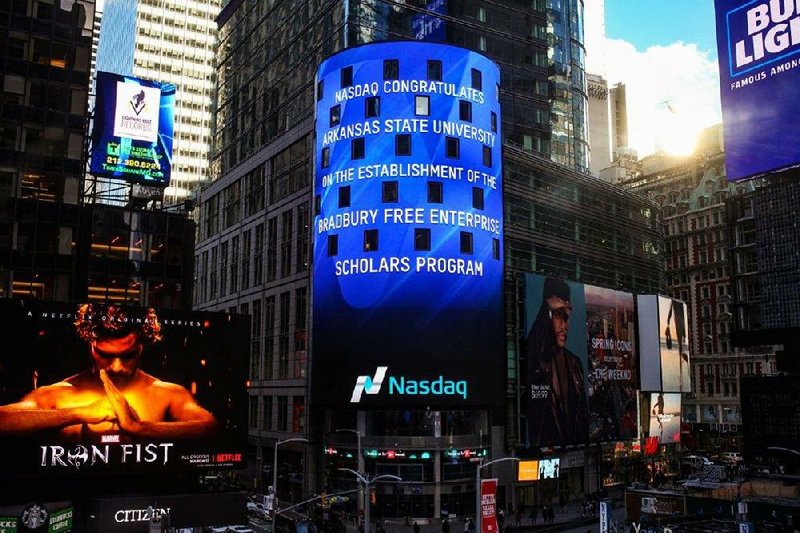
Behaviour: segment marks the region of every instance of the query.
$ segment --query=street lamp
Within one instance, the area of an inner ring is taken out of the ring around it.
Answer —
[[[357,437],[357,470],[359,473],[364,472],[364,465],[363,456],[361,450],[361,434],[358,430],[354,429],[344,428],[339,429],[335,429],[334,432],[345,432],[354,433]],[[357,497],[357,511],[359,511],[359,516],[363,505],[362,499],[363,495],[360,491],[360,485],[359,488],[359,493]]]
[[[480,473],[482,469],[495,463],[506,461],[513,461],[517,462],[521,459],[514,457],[506,457],[490,461],[482,465],[479,465],[476,469],[475,484],[476,494],[475,499],[476,503],[475,518],[475,527],[477,532],[483,533],[481,527],[481,496],[480,485],[481,477]]]
[[[395,481],[402,481],[402,478],[394,475],[386,474],[380,475],[370,478],[368,474],[362,474],[351,469],[347,468],[338,468],[338,470],[350,472],[356,476],[360,482],[364,484],[366,494],[370,496],[370,484],[381,479],[391,479]],[[370,523],[370,519],[371,501],[368,501],[364,507],[365,511],[365,516],[364,533],[369,533]]]
[[[283,444],[291,442],[302,442],[307,443],[311,442],[307,439],[297,437],[299,438],[291,438],[283,440],[277,440],[274,447],[273,466],[273,512],[277,510],[277,467],[278,447]]]

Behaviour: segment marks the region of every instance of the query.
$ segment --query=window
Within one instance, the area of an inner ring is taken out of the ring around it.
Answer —
[[[479,187],[472,187],[472,198],[473,208],[483,210],[484,208],[484,196],[483,189]]]
[[[411,155],[411,138],[410,134],[398,134],[395,138],[395,156],[406,156]]]
[[[353,82],[353,66],[349,66],[341,69],[341,88],[352,86]]]
[[[417,251],[431,251],[431,233],[429,228],[416,228],[414,231],[414,249]]]
[[[458,138],[454,137],[446,137],[446,157],[451,158],[458,159],[460,151],[460,143]]]
[[[499,261],[500,257],[500,240],[496,238],[493,238],[492,242],[493,246],[493,258]]]
[[[341,105],[336,105],[330,108],[329,117],[329,126],[332,127],[336,126],[340,123],[341,113]]]
[[[428,203],[443,203],[443,184],[440,182],[427,182],[427,199]]]
[[[468,122],[472,122],[472,105],[469,101],[459,100],[459,119]]]
[[[471,85],[473,89],[477,90],[482,91],[482,73],[477,69],[471,69]]]
[[[324,80],[320,80],[317,84],[317,101],[321,101],[323,99],[324,93]]]
[[[376,117],[380,116],[380,97],[375,96],[366,98],[365,103],[365,116],[368,118]]]
[[[398,188],[398,181],[387,181],[382,183],[382,201],[385,203],[394,203],[398,202],[399,193]]]
[[[460,249],[461,253],[468,254],[473,254],[473,233],[461,231],[460,234]]]
[[[354,160],[363,159],[365,155],[365,140],[362,136],[361,138],[356,138],[351,141],[351,159]]]
[[[495,112],[491,112],[490,116],[491,122],[491,131],[496,133],[497,131],[497,115]]]
[[[377,228],[372,230],[364,230],[364,250],[365,252],[378,250],[378,232]]]
[[[439,60],[427,60],[427,76],[428,80],[435,81],[442,81],[442,62]]]
[[[284,396],[277,396],[278,404],[278,426],[276,429],[279,431],[288,431],[288,397]]]
[[[339,188],[338,195],[338,205],[340,208],[349,207],[350,205],[350,192],[351,186],[343,186]]]
[[[415,95],[415,114],[418,116],[428,116],[430,113],[430,96]]]
[[[330,164],[330,147],[326,147],[322,149],[322,165],[321,163],[322,168],[328,168]]]
[[[328,235],[327,243],[328,251],[327,253],[328,257],[335,257],[338,253],[338,235]]]
[[[395,59],[390,59],[388,60],[384,60],[383,65],[383,76],[384,80],[399,80],[399,60]]]
[[[483,162],[484,166],[489,167],[493,166],[492,165],[492,157],[491,148],[487,146],[483,146]]]

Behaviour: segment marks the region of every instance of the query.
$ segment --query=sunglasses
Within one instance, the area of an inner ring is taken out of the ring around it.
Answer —
[[[560,308],[558,309],[549,309],[549,316],[551,320],[556,317],[560,319],[565,322],[569,321],[571,312],[566,308]]]

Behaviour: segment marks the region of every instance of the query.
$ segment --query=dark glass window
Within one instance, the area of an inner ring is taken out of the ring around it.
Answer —
[[[378,251],[378,229],[373,229],[371,230],[364,230],[364,251]]]
[[[341,114],[341,105],[335,105],[330,108],[329,125],[331,127],[337,126],[340,122]]]
[[[484,192],[482,188],[478,187],[472,187],[472,201],[474,209],[479,209],[484,210]]]
[[[489,167],[493,166],[492,165],[492,155],[491,148],[488,146],[483,146],[483,162],[484,166]]]
[[[315,196],[315,201],[314,205],[315,209],[315,214],[319,214],[321,210],[321,194],[320,196],[319,194]]]
[[[446,137],[446,158],[453,158],[457,159],[460,155],[460,143],[458,138],[454,137]]]
[[[460,234],[460,249],[461,253],[468,254],[473,254],[473,234],[470,232],[461,231]]]
[[[414,249],[418,251],[431,251],[431,230],[428,228],[416,228],[414,231]]]
[[[472,106],[471,102],[460,100],[459,103],[459,118],[463,121],[472,122]]]
[[[353,84],[353,69],[352,65],[341,69],[341,88],[352,86]]]
[[[388,60],[384,60],[383,65],[383,76],[384,80],[395,80],[399,79],[399,60],[395,59],[390,59]]]
[[[317,85],[317,101],[321,101],[323,99],[324,95],[324,80],[320,80]]]
[[[322,160],[321,164],[322,168],[328,168],[330,164],[330,147],[326,147],[322,149]]]
[[[480,70],[476,69],[471,69],[471,84],[473,89],[477,90],[482,91],[482,74]]]
[[[492,242],[493,246],[493,258],[499,261],[500,257],[500,240],[496,238],[493,238]]]
[[[376,117],[380,116],[380,97],[375,96],[366,98],[365,103],[365,115],[367,118]]]
[[[420,116],[430,116],[430,96],[415,95],[415,115]]]
[[[328,245],[328,250],[327,252],[329,257],[337,256],[338,252],[338,235],[328,235],[327,243]]]
[[[362,136],[361,138],[352,139],[351,144],[351,159],[354,160],[363,159],[365,155],[365,140]]]
[[[497,131],[497,117],[496,113],[492,112],[490,116],[491,120],[491,131],[496,133]]]
[[[397,134],[395,140],[395,156],[404,156],[411,155],[411,134]]]
[[[427,184],[427,201],[430,203],[443,203],[443,185],[441,182],[429,181]]]
[[[350,198],[351,194],[351,186],[341,186],[338,191],[338,206],[341,208],[345,207],[349,207],[351,204]]]
[[[399,189],[397,181],[387,181],[382,183],[382,201],[385,203],[394,203],[398,202],[399,194]]]
[[[427,60],[427,76],[428,80],[435,81],[442,81],[442,62],[439,60]]]

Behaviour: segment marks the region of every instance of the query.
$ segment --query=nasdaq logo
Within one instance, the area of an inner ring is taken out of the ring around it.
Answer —
[[[454,380],[446,379],[442,374],[431,380],[424,380],[410,379],[404,376],[394,377],[389,377],[388,395],[417,396],[459,396],[466,401],[468,394],[468,385],[466,380]],[[359,403],[363,393],[375,395],[379,393],[389,367],[377,367],[374,377],[367,376],[358,376],[351,399],[351,403]]]

